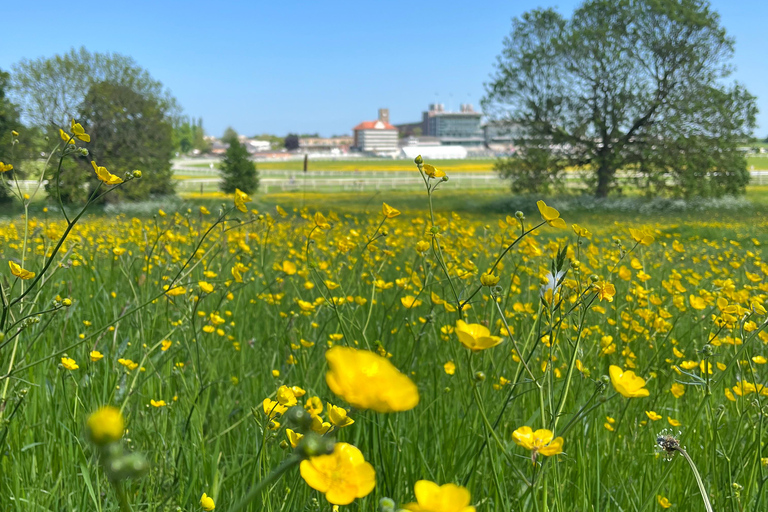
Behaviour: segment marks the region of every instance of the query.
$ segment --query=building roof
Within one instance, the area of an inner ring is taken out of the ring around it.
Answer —
[[[361,123],[354,127],[354,131],[361,130],[397,130],[397,128],[389,123],[378,120],[376,121],[365,121]]]

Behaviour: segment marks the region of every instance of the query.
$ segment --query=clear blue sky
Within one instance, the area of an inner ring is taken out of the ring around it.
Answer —
[[[466,101],[477,106],[505,35],[509,33],[511,18],[539,5],[556,5],[566,15],[580,2],[568,0],[534,0],[465,2],[437,1],[338,2],[223,1],[152,1],[67,3],[40,0],[4,3],[0,50],[0,68],[7,70],[20,59],[54,55],[82,45],[92,51],[127,53],[170,89],[189,115],[203,117],[207,132],[219,136],[228,125],[247,135],[259,133],[318,132],[322,135],[350,133],[356,123],[375,118],[378,107],[389,107],[393,123],[417,121],[428,103],[438,101],[453,109]],[[734,78],[745,84],[758,99],[760,110],[758,136],[768,136],[768,0],[712,0],[727,30],[736,40]]]

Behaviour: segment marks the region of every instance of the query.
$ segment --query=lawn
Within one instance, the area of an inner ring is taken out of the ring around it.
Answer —
[[[698,203],[642,203],[635,197],[602,204],[570,198],[548,198],[540,211],[535,198],[511,198],[507,191],[434,190],[430,202],[426,191],[256,195],[236,209],[230,196],[216,195],[86,212],[57,249],[67,226],[54,205],[34,204],[28,219],[18,215],[0,226],[0,257],[21,267],[4,266],[0,386],[2,393],[0,411],[0,493],[13,510],[199,510],[203,492],[215,502],[216,510],[327,511],[342,501],[340,510],[374,511],[383,497],[401,506],[415,500],[414,487],[419,480],[464,486],[468,493],[443,489],[457,505],[465,498],[480,511],[660,510],[703,511],[697,478],[680,450],[658,447],[659,434],[675,437],[695,465],[705,492],[717,511],[766,510],[765,389],[768,336],[765,332],[768,267],[760,254],[768,239],[768,187],[753,187],[745,200]],[[340,450],[358,449],[366,464],[336,455],[317,455],[325,444]],[[91,415],[107,404],[113,411]]]

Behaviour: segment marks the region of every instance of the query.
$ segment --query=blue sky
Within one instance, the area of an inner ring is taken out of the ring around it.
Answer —
[[[219,136],[229,124],[241,133],[318,132],[322,135],[351,133],[351,128],[360,121],[375,119],[378,107],[389,107],[393,123],[417,121],[427,104],[438,101],[453,109],[466,102],[478,105],[512,17],[541,5],[554,5],[568,15],[579,2],[536,0],[465,2],[438,1],[336,2],[222,1],[143,1],[72,4],[46,1],[6,2],[3,8],[2,41],[0,45],[0,68],[7,70],[20,59],[54,55],[82,45],[92,51],[129,54],[173,92],[189,115],[203,117],[207,132]],[[724,26],[736,40],[734,77],[758,97],[760,110],[758,136],[768,135],[768,45],[765,37],[768,3],[764,0],[712,0],[713,7],[720,12]]]

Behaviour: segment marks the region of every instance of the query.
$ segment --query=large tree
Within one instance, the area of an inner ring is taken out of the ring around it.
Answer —
[[[4,162],[4,164],[13,164],[18,162],[11,162],[13,153],[12,149],[12,131],[20,129],[18,109],[5,95],[9,85],[10,75],[6,72],[0,70],[0,162]],[[11,199],[7,186],[3,185],[2,178],[7,183],[11,178],[14,171],[5,172],[3,177],[0,177],[0,202],[6,202]]]
[[[259,183],[258,175],[255,163],[250,160],[248,151],[244,145],[240,143],[236,135],[230,137],[225,140],[229,145],[224,158],[221,164],[222,181],[220,185],[221,190],[227,193],[234,193],[237,188],[249,194],[254,192],[258,189]]]
[[[26,119],[33,125],[46,126],[53,124],[65,127],[69,124],[71,118],[76,116],[85,97],[92,85],[104,82],[118,83],[146,97],[154,98],[171,117],[179,114],[178,104],[168,90],[130,57],[115,53],[93,53],[82,47],[77,50],[73,48],[65,54],[31,60],[23,59],[13,67],[13,87],[14,97],[19,104]]]
[[[589,182],[596,197],[605,197],[616,185],[617,171],[625,172],[653,191],[661,190],[677,195],[741,193],[750,177],[736,147],[748,137],[755,123],[755,100],[741,85],[724,83],[730,72],[727,63],[733,53],[733,42],[721,26],[719,17],[705,0],[587,0],[567,19],[552,9],[536,9],[514,20],[483,102],[485,110],[494,117],[515,126],[517,155],[498,164],[497,169],[522,183],[549,184],[567,166],[589,170]]]
[[[106,196],[111,202],[123,198],[134,200],[143,200],[150,197],[173,194],[171,159],[174,151],[172,128],[165,104],[158,102],[156,98],[139,93],[129,86],[111,82],[103,82],[91,85],[80,106],[76,116],[92,139],[86,146],[90,153],[87,158],[80,158],[76,165],[71,165],[63,169],[59,184],[62,190],[62,199],[66,201],[81,201],[99,183],[90,163],[92,159],[118,177],[135,170],[142,170],[142,179],[133,181],[113,194]],[[56,180],[50,178],[48,186],[49,193],[55,194]]]

